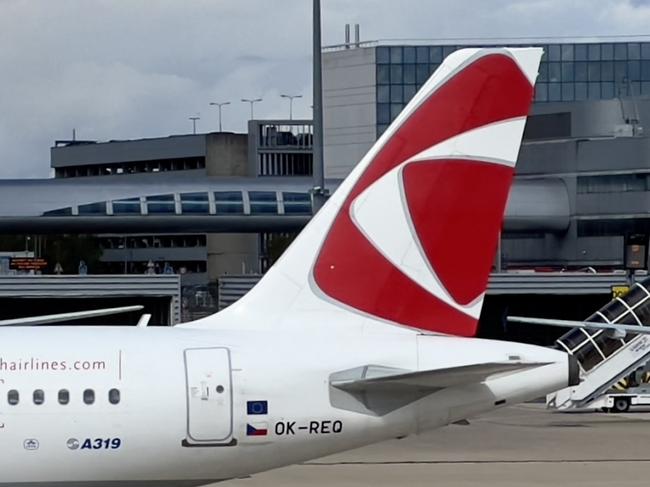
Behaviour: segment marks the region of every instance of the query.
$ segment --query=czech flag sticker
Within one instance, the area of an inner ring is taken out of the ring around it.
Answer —
[[[259,423],[247,423],[246,432],[246,436],[267,436],[268,432],[268,424],[264,422]]]

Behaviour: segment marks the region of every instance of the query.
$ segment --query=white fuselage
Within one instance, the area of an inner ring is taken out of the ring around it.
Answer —
[[[567,355],[555,351],[526,345],[410,333],[330,334],[326,332],[260,334],[253,331],[184,329],[180,328],[61,327],[36,329],[14,328],[0,329],[0,486],[49,484],[74,485],[195,485],[241,476],[448,424],[502,405],[536,397],[567,385]],[[330,374],[368,364],[415,371],[511,359],[512,355],[549,364],[471,385],[440,390],[385,415],[377,416],[331,405]]]

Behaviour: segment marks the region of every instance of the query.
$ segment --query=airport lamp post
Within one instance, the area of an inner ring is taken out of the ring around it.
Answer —
[[[195,116],[187,118],[192,121],[193,127],[193,134],[196,134],[196,121],[201,119],[200,118],[199,116]]]
[[[293,100],[296,98],[302,98],[302,95],[293,95],[281,94],[280,96],[283,98],[289,99],[289,109],[290,107],[289,114],[289,119],[292,120],[293,118],[292,114],[292,110]]]
[[[313,102],[313,186],[312,190],[314,214],[322,207],[326,200],[326,192],[324,176],[323,149],[323,125],[322,102],[322,76],[321,53],[321,23],[320,0],[313,0]]]
[[[250,99],[242,98],[241,101],[250,104],[250,119],[253,120],[254,118],[254,104],[263,100],[262,98]]]
[[[209,105],[212,106],[216,106],[218,107],[219,125],[219,132],[222,132],[222,107],[230,104],[229,100],[228,102],[210,102]]]

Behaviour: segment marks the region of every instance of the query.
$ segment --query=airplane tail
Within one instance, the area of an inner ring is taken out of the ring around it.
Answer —
[[[527,116],[533,96],[535,80],[542,52],[541,48],[466,49],[455,52],[446,59],[257,286],[238,302],[217,316],[231,319],[255,322],[253,326],[280,327],[290,322],[305,326],[317,316],[331,322],[359,322],[361,317],[437,333],[471,337],[475,334]]]

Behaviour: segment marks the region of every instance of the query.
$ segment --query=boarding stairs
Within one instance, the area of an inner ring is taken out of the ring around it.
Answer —
[[[617,383],[650,360],[650,335],[630,334],[623,336],[604,330],[589,330],[582,328],[574,328],[556,341],[556,347],[574,356],[580,365],[581,381],[579,385],[562,389],[547,396],[547,407],[562,410],[567,410],[588,407],[590,403],[612,388]],[[591,316],[586,321],[601,323],[615,323],[642,327],[650,326],[650,277],[640,282],[635,283],[627,294],[616,298]]]

